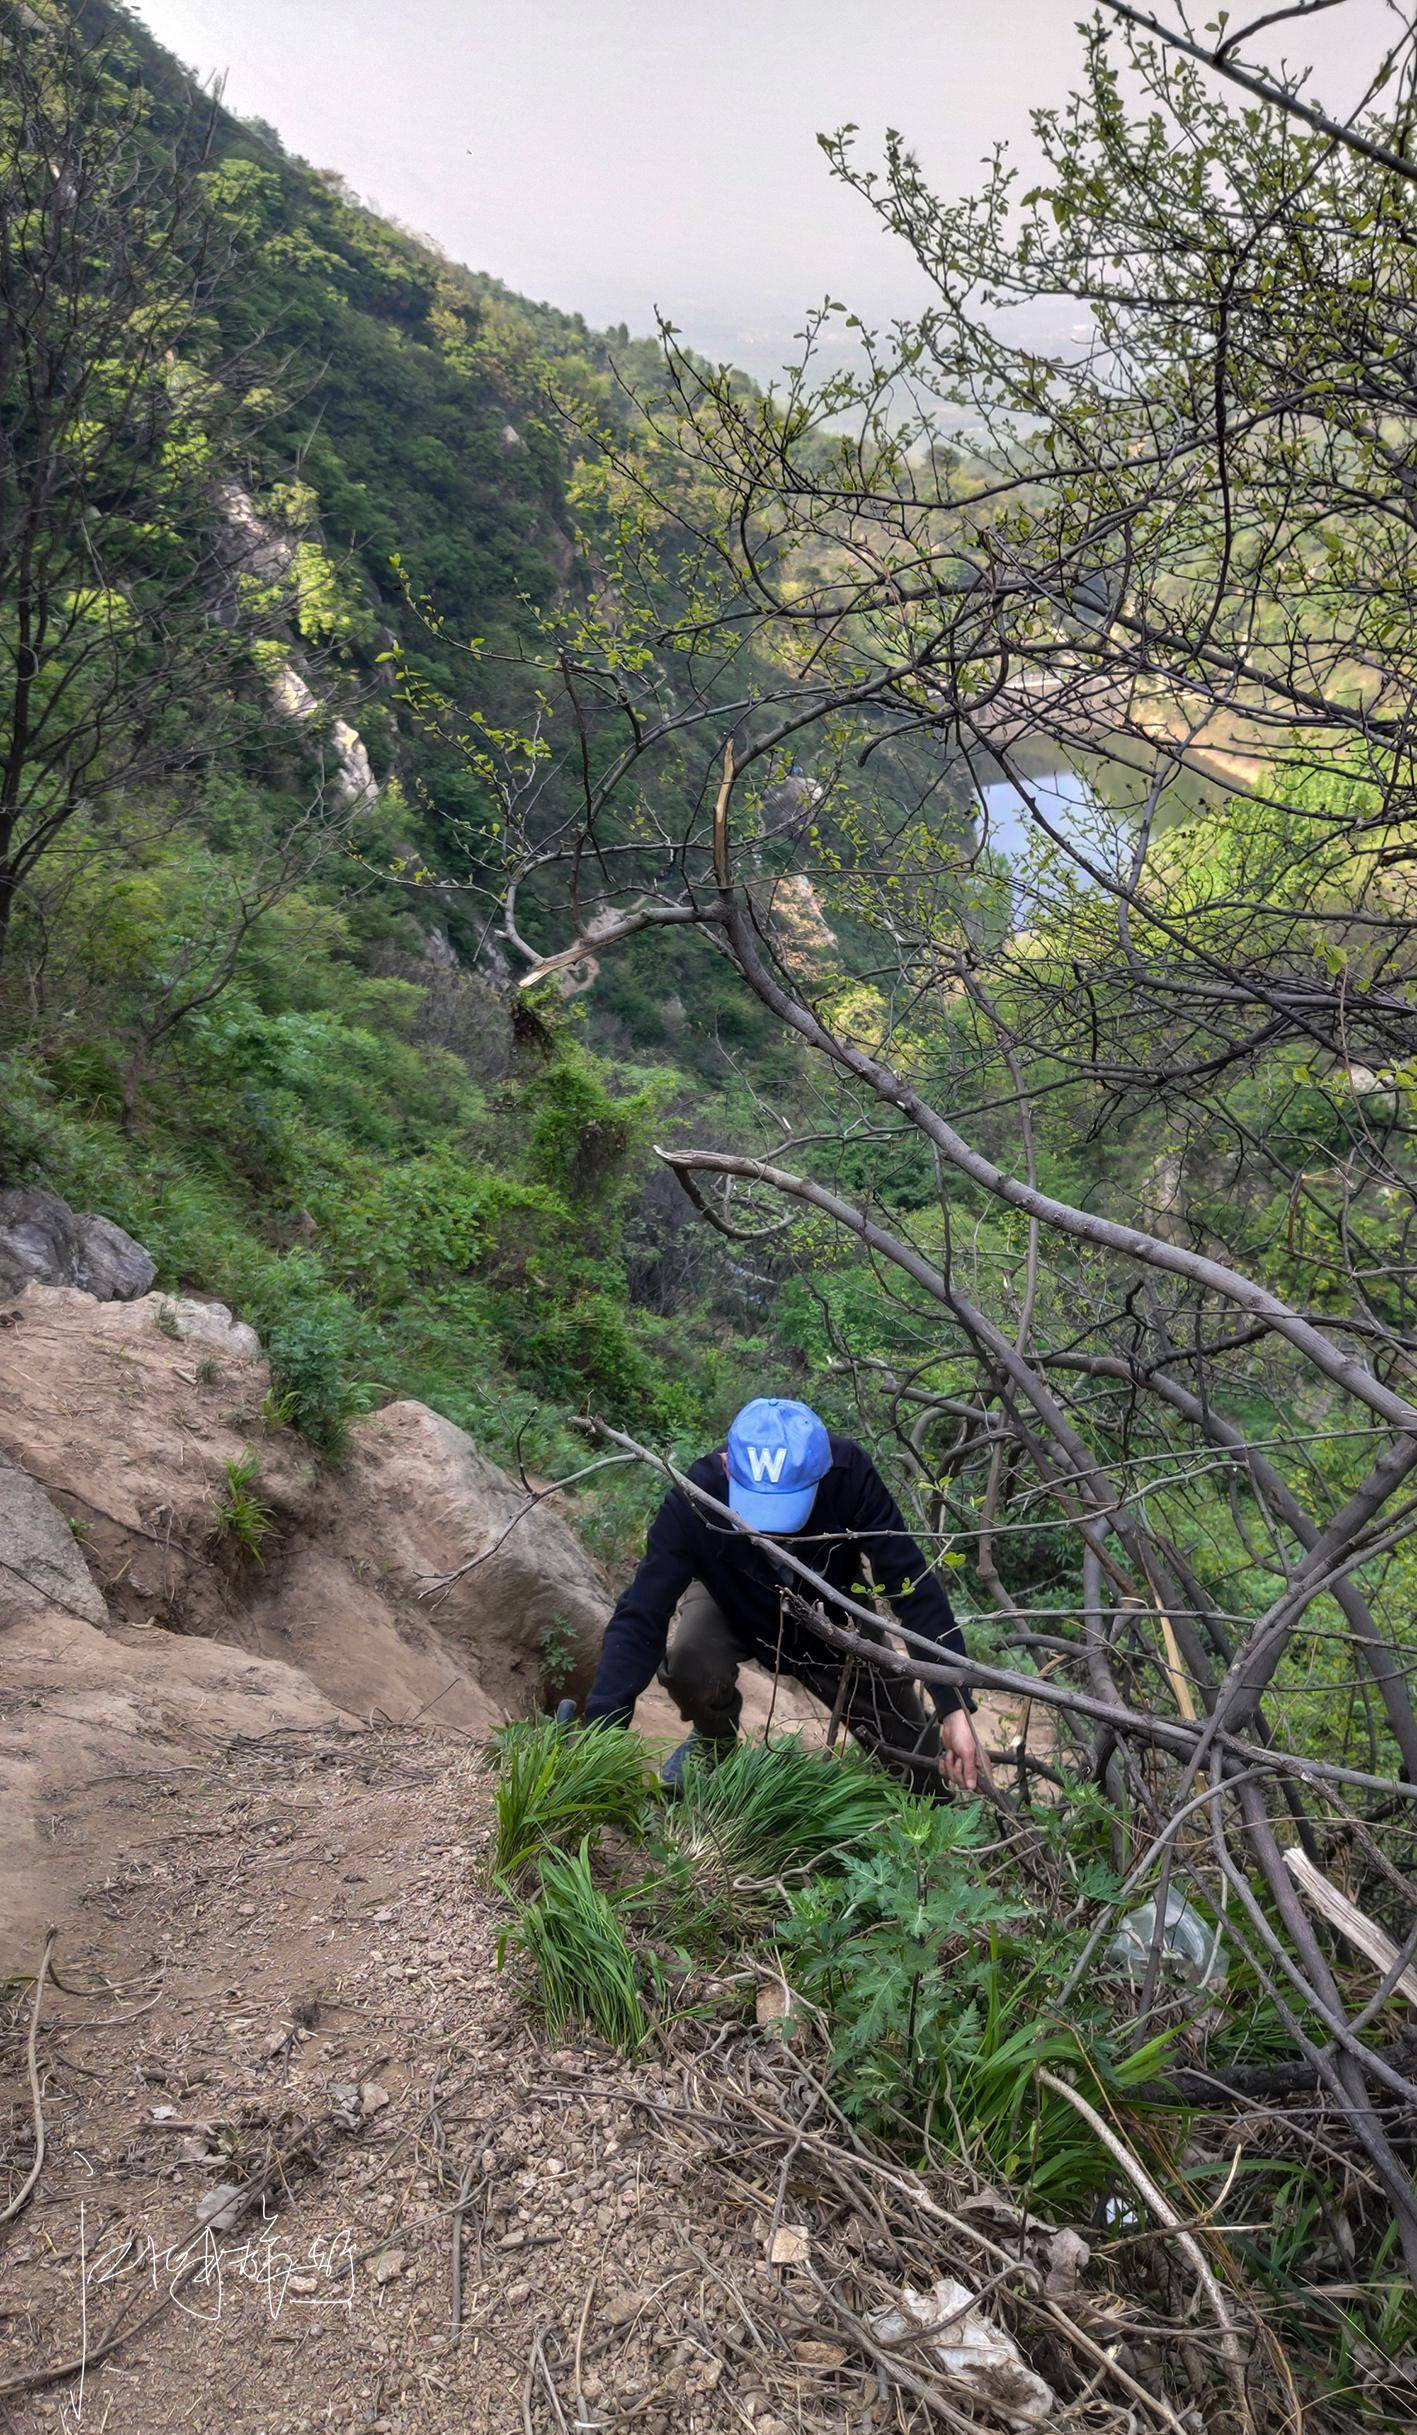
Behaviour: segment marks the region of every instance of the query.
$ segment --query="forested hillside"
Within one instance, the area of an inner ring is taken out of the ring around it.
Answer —
[[[768,2246],[810,2121],[869,2155],[964,2172],[1010,2289],[1039,2224],[1084,2219],[1133,2315],[1032,2330],[1084,2421],[1174,2429],[1410,2425],[1417,2272],[1414,2001],[1414,975],[1417,28],[1398,28],[1351,120],[1330,120],[1299,80],[1111,1],[1079,42],[1076,92],[1038,120],[1043,170],[1025,194],[999,164],[970,202],[935,195],[902,135],[873,170],[843,130],[825,161],[931,284],[927,313],[813,360],[767,393],[661,337],[597,332],[453,263],[207,100],[121,11],[4,4],[0,273],[0,1186],[41,1185],[131,1231],[169,1289],[222,1297],[270,1356],[261,1441],[290,1449],[311,1504],[377,1446],[381,1408],[412,1396],[525,1474],[619,1568],[664,1480],[756,1392],[795,1392],[874,1447],[967,1621],[969,1680],[1014,1715],[989,1812],[886,1798],[875,1779],[758,1749],[665,1829],[626,1735],[522,1724],[503,1741],[491,1879],[550,2030],[580,2022],[627,2051],[745,2035],[743,1988],[771,1976],[794,2098]],[[907,1629],[885,1649],[862,1583],[839,1630],[799,1562],[790,1611],[850,1662],[955,1684],[961,1664]],[[866,2244],[848,2331],[885,2380],[886,2340]],[[226,1528],[256,1561],[270,1517],[232,1454]],[[1040,353],[1014,306],[1075,309],[1070,352]],[[896,2422],[965,2424],[916,2380]],[[918,2224],[891,2270],[924,2272]],[[1028,2308],[1058,2297],[1029,2264]]]
[[[118,802],[84,803],[24,869],[0,984],[5,1044],[3,1180],[41,1183],[123,1222],[155,1251],[162,1282],[219,1293],[264,1332],[291,1420],[333,1449],[349,1412],[415,1390],[498,1451],[549,1460],[563,1411],[593,1407],[676,1435],[714,1428],[761,1367],[753,1289],[702,1248],[685,1249],[683,1195],[652,1172],[648,1136],[710,1077],[730,1131],[736,1086],[726,1053],[751,1032],[702,954],[689,958],[675,994],[612,966],[589,1001],[549,1001],[512,1022],[486,903],[458,885],[496,851],[497,799],[466,753],[403,708],[402,691],[453,686],[459,659],[414,605],[428,602],[458,644],[480,637],[475,715],[494,736],[517,701],[516,665],[553,601],[592,580],[577,508],[584,449],[571,417],[630,422],[622,382],[664,380],[657,349],[610,339],[456,266],[364,209],[344,187],[203,102],[139,27],[101,8],[79,11],[87,57],[63,53],[64,102],[42,87],[39,20],[22,37],[31,69],[6,92],[6,143],[35,147],[66,115],[109,147],[86,203],[96,223],[175,150],[159,208],[178,219],[190,284],[174,298],[171,262],[132,260],[129,313],[159,296],[182,316],[180,368],[159,366],[163,413],[183,426],[157,502],[121,532],[111,511],[131,463],[97,478],[113,577],[181,667],[161,702],[112,705],[145,728]],[[90,612],[54,655],[53,678],[87,651],[83,683],[103,684]],[[30,784],[48,785],[41,734]]]

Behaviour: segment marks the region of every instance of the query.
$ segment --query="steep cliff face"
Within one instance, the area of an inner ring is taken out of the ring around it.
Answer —
[[[0,1726],[0,1785],[13,1861],[0,1875],[0,1968],[29,1966],[45,1920],[66,1918],[92,1877],[96,1845],[124,1848],[129,1785],[188,1767],[196,1755],[252,1736],[418,1718],[476,1739],[543,1698],[544,1678],[585,1679],[608,1605],[600,1575],[570,1531],[426,1406],[397,1403],[359,1426],[343,1468],[322,1467],[300,1439],[261,1418],[269,1377],[254,1336],[217,1306],[153,1295],[105,1302],[76,1289],[33,1284],[0,1306],[0,1662],[9,1696]]]

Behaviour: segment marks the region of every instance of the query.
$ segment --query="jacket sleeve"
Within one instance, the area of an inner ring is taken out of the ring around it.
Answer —
[[[585,1707],[585,1721],[630,1724],[638,1695],[647,1688],[664,1656],[671,1616],[694,1576],[690,1508],[681,1490],[670,1490],[649,1530],[644,1558],[618,1602],[607,1626],[598,1667]]]
[[[852,1482],[856,1497],[851,1529],[870,1565],[873,1577],[906,1629],[934,1642],[945,1652],[964,1657],[966,1645],[941,1582],[926,1562],[895,1501],[868,1456],[859,1453],[860,1479]],[[976,1703],[966,1687],[932,1683],[926,1685],[937,1714],[943,1717],[962,1707],[972,1711]]]

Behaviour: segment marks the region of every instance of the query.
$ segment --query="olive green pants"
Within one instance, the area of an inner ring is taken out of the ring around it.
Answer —
[[[939,1795],[946,1789],[939,1771],[940,1742],[938,1726],[926,1709],[916,1684],[905,1676],[884,1672],[860,1657],[840,1656],[824,1646],[819,1656],[782,1662],[782,1669],[838,1717],[859,1745],[914,1790]],[[708,1591],[695,1582],[677,1609],[659,1678],[686,1721],[705,1739],[728,1744],[738,1736],[743,1703],[737,1680],[741,1666],[754,1659]]]

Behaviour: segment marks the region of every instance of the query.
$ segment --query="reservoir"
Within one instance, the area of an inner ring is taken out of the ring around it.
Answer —
[[[981,777],[974,787],[975,842],[1010,867],[1016,926],[1027,921],[1029,903],[1036,895],[1053,896],[1064,868],[1072,887],[1096,886],[1088,871],[1054,845],[1054,836],[1074,846],[1092,870],[1122,878],[1130,873],[1137,825],[1155,778],[1155,768],[1096,753],[1036,772],[1019,768],[1019,783],[1007,776]],[[1223,788],[1192,767],[1168,772],[1165,790],[1153,813],[1152,834],[1158,837],[1216,801]],[[1053,877],[1043,876],[1046,858],[1054,857]]]

